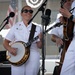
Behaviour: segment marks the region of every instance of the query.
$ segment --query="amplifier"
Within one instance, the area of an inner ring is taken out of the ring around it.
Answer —
[[[6,56],[6,51],[0,51],[0,63],[5,62],[3,61],[7,61]]]
[[[4,64],[0,65],[0,75],[11,75],[11,66],[7,64],[3,65]]]

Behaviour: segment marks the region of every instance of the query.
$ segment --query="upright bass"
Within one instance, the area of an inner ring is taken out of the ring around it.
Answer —
[[[73,38],[73,34],[74,26],[74,22],[70,19],[67,18],[63,16],[64,21],[63,26],[63,48],[61,54],[60,62],[59,66],[60,70],[59,75],[60,75],[61,70],[63,63],[65,55],[66,52]],[[67,1],[65,0],[63,1],[61,1],[61,8],[63,8],[63,4]],[[70,10],[70,12],[71,12],[71,11]]]

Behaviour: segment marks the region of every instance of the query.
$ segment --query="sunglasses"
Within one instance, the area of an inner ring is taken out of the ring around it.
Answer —
[[[32,14],[33,12],[33,10],[24,9],[23,11],[24,13],[28,13],[28,12]]]

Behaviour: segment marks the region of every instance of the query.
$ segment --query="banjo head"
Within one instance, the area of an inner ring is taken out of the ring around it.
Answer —
[[[26,52],[28,52],[23,43],[24,42],[16,42],[12,44],[11,47],[16,48],[17,48],[17,55],[15,56],[11,54],[11,53],[7,51],[7,54],[6,54],[8,58],[9,56],[8,60],[11,64],[16,65],[20,65],[24,63],[26,60],[27,62],[28,56],[29,58],[29,53]],[[27,56],[27,54],[28,54],[28,55]]]

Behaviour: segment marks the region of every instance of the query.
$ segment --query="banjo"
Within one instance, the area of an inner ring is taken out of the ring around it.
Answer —
[[[28,60],[30,53],[30,47],[29,47],[32,43],[34,41],[38,39],[40,37],[38,36],[37,36],[31,40],[27,43],[26,43],[22,41],[13,42],[15,43],[11,44],[11,47],[16,48],[17,48],[17,55],[16,56],[12,55],[8,50],[6,53],[6,57],[7,59],[12,65],[19,66],[26,62]]]

